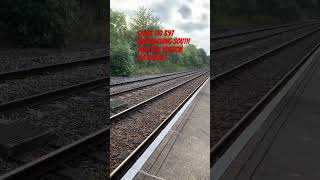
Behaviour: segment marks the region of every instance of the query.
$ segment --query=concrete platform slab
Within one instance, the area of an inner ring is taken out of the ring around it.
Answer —
[[[148,180],[153,179],[157,180],[161,179],[170,180],[202,180],[209,179],[210,155],[209,151],[210,137],[210,88],[209,81],[207,81],[203,88],[193,100],[192,104],[186,109],[150,157],[134,178],[136,180]]]
[[[320,155],[320,82],[320,51],[317,51],[313,57],[309,60],[309,64],[296,80],[296,82],[289,87],[291,88],[273,108],[267,110],[271,111],[265,121],[236,157],[225,172],[219,179],[220,180],[304,180],[316,180],[320,179],[319,163]]]
[[[298,98],[297,102],[291,102],[295,105],[291,108],[291,112],[285,117],[281,116],[278,118],[284,118],[284,122],[282,126],[271,145],[268,148],[268,152],[264,155],[263,160],[252,174],[252,179],[256,180],[279,179],[284,180],[288,179],[292,180],[297,179],[316,180],[320,179],[319,163],[320,155],[320,93],[320,68],[318,68],[302,94]]]

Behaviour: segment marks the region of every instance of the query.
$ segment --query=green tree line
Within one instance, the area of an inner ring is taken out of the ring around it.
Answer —
[[[231,26],[243,26],[247,24],[258,24],[256,25],[265,24],[276,24],[302,20],[306,19],[310,19],[317,18],[320,14],[320,0],[258,0],[213,0],[213,7],[211,10],[213,17],[213,23],[216,27]]]
[[[92,30],[100,28],[98,26],[104,27],[103,32],[105,35],[105,26],[107,13],[102,11],[106,9],[107,2],[104,0],[0,0],[0,33],[3,34],[17,46],[28,47],[59,47],[67,45],[71,38],[75,37],[81,40],[86,38],[90,40],[101,39],[102,31],[100,32],[99,37],[93,37],[98,32]]]
[[[123,13],[117,11],[111,10],[110,15],[110,37],[111,45],[110,49],[111,67],[111,74],[116,75],[127,76],[133,73],[139,74],[146,73],[157,73],[167,71],[172,71],[192,69],[206,67],[209,63],[209,59],[204,49],[198,48],[192,44],[185,46],[182,53],[167,53],[167,59],[160,61],[145,61],[137,60],[137,46],[136,42],[138,38],[137,35],[137,31],[143,29],[153,30],[158,29],[163,29],[160,19],[149,9],[142,7],[130,18],[133,20],[128,23],[127,24],[126,17]]]

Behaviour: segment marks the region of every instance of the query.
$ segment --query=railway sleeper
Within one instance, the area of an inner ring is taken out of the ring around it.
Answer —
[[[83,170],[75,168],[74,168],[64,165],[62,169],[57,171],[55,174],[63,178],[63,179],[74,180],[93,180],[93,179],[89,177],[85,174],[84,175]]]
[[[0,156],[5,157],[12,157],[22,153],[26,153],[26,152],[31,150],[42,146],[53,140],[55,136],[52,130],[37,126],[35,126],[25,121],[17,121],[12,123],[4,124],[0,124]]]
[[[110,103],[111,111],[116,111],[127,108],[128,104],[125,102],[121,100],[117,99],[115,100],[110,100]]]

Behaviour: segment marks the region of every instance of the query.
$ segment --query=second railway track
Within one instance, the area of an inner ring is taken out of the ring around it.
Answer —
[[[120,93],[111,94],[111,102],[113,101],[117,101],[123,103],[125,107],[115,109],[111,106],[111,114],[112,116],[118,112],[122,111],[124,109],[129,108],[156,95],[161,93],[180,83],[188,80],[192,78],[193,77],[200,76],[198,75],[202,73],[198,71],[192,72],[191,72],[174,76],[167,78],[159,79],[151,81],[153,82],[148,82],[141,84],[137,86],[129,87],[130,88],[123,91],[120,91]]]
[[[44,93],[47,91],[53,91],[63,87],[70,86],[78,84],[85,82],[96,80],[98,78],[106,78],[107,74],[106,68],[107,68],[106,60],[106,56],[99,57],[91,58],[71,62],[52,65],[48,65],[44,66],[31,68],[27,69],[22,69],[14,71],[0,73],[0,103],[4,103],[16,100],[30,96],[34,96],[38,94]]]
[[[196,73],[196,71],[186,71],[188,72],[176,73],[175,73],[163,76],[157,76],[156,78],[154,77],[136,81],[130,81],[126,83],[122,83],[114,86],[110,88],[110,95],[111,97],[129,92],[135,90],[150,86],[158,84],[163,82],[168,81],[192,74]]]
[[[275,36],[265,38],[254,41],[251,41],[247,43],[242,44],[236,47],[229,48],[222,51],[215,52],[213,60],[211,64],[211,74],[216,75],[225,71],[244,62],[249,59],[259,55],[265,51],[271,50],[271,49],[276,47],[280,44],[291,40],[303,34],[319,27],[320,26],[319,22],[311,25],[305,26],[304,25],[297,29],[289,31],[285,33],[278,34]]]
[[[320,36],[320,28],[316,28],[302,35],[269,50],[264,52],[258,56],[250,59],[211,78],[211,108],[211,129],[210,140],[211,148],[210,152],[211,158],[211,167],[215,163],[242,130],[249,124],[251,119],[263,108],[263,104],[272,98],[272,94],[282,86],[288,79],[301,65],[312,51],[319,46]]]

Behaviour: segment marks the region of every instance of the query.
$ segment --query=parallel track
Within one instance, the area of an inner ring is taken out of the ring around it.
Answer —
[[[56,100],[61,99],[67,97],[72,93],[87,91],[99,88],[105,87],[109,79],[105,77],[106,78],[100,78],[95,80],[91,80],[86,82],[81,83],[65,87],[50,91],[48,91],[38,94],[31,96],[26,97],[11,101],[0,104],[0,111],[3,111],[27,106],[29,107],[43,103],[48,101],[49,100]]]
[[[116,86],[125,85],[129,84],[143,81],[156,79],[165,77],[177,75],[187,73],[190,71],[183,71],[185,72],[169,73],[171,74],[158,75],[154,77],[141,78],[141,79],[134,80],[124,81],[125,82],[111,83],[110,86],[111,88]]]
[[[169,76],[167,75],[161,77],[168,77],[173,76],[173,77],[166,79],[149,83],[142,85],[138,86],[123,90],[118,91],[111,93],[110,92],[110,97],[118,96],[119,95],[130,92],[138,90],[144,88],[152,86],[169,81],[180,78],[186,76],[196,73],[196,71],[190,71],[192,72],[177,73]],[[144,81],[152,80],[162,78],[160,77],[155,77],[157,78],[152,78],[144,79]],[[124,85],[133,83],[135,83],[131,81],[124,84],[121,85]],[[143,80],[139,80],[135,82],[140,82]]]
[[[110,117],[110,121],[120,120],[119,119],[119,118],[124,116],[128,114],[145,105],[148,103],[149,103],[156,100],[156,99],[160,98],[165,95],[176,89],[189,82],[207,73],[203,73],[201,74],[196,76],[190,79],[175,86],[165,91],[154,96],[131,107],[114,115]]]
[[[317,22],[308,23],[304,24],[297,24],[291,25],[287,28],[285,29],[281,29],[277,31],[269,33],[268,30],[270,30],[270,28],[266,28],[267,29],[256,31],[250,32],[246,32],[245,35],[250,35],[251,33],[260,32],[262,33],[259,36],[251,38],[247,38],[239,41],[235,41],[231,43],[227,43],[226,45],[221,45],[217,47],[213,47],[212,51],[215,52],[217,52],[229,49],[235,47],[243,45],[256,41],[269,38],[288,32],[304,28],[312,26],[320,23],[320,22],[317,21]],[[222,39],[227,39],[235,36],[226,36]],[[239,36],[244,35],[241,33],[239,34],[236,35]],[[220,43],[215,43],[215,41],[212,42],[215,44],[219,44]],[[279,29],[277,28],[271,28],[272,29]],[[284,28],[281,25],[280,28]],[[284,26],[285,27],[287,27],[287,26]]]
[[[291,24],[277,25],[266,27],[258,28],[251,30],[235,33],[233,33],[222,35],[214,36],[210,39],[215,40],[217,40],[229,38],[233,37],[240,36],[253,33],[257,32],[261,32],[270,30],[282,28],[287,27],[293,26],[299,24],[297,23],[289,23]],[[317,20],[313,20],[312,22],[313,22]]]
[[[99,56],[95,57],[85,58],[80,60],[63,63],[59,63],[48,65],[33,67],[31,68],[21,69],[14,71],[4,72],[0,73],[0,80],[10,79],[15,78],[19,78],[37,74],[42,73],[46,73],[49,71],[59,70],[69,68],[74,68],[74,67],[88,64],[101,63],[106,63],[106,57],[108,56]]]

